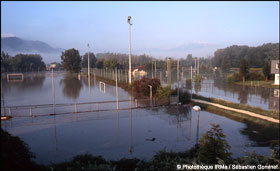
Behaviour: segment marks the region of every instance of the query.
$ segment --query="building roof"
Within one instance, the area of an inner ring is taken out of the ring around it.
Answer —
[[[143,65],[140,66],[132,67],[132,71],[136,69],[140,70],[144,70],[145,68],[145,66]]]

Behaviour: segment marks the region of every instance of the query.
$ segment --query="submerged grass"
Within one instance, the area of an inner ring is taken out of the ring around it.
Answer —
[[[239,104],[227,101],[221,100],[222,99],[212,98],[204,97],[199,95],[193,94],[193,98],[202,100],[214,103],[220,104],[225,106],[234,108],[239,109],[240,109],[252,112],[265,116],[271,117],[277,119],[279,119],[279,110],[265,110],[259,107],[254,107],[247,105],[243,104]]]
[[[267,88],[279,88],[279,85],[274,85],[274,81],[268,80],[270,81],[265,82],[267,81],[246,81],[243,83],[242,81],[236,82],[233,84],[248,86],[255,86]]]

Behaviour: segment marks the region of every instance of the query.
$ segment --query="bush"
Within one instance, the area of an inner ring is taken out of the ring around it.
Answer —
[[[184,91],[184,92],[181,90],[179,90],[179,102],[181,102],[181,104],[188,104],[191,100],[190,101],[191,97],[190,99],[191,96],[189,92],[188,91]],[[177,93],[177,88],[172,90],[170,95],[177,95],[178,91]]]
[[[200,75],[196,75],[194,79],[195,79],[195,82],[201,82],[202,81],[202,77]]]
[[[9,133],[5,131],[1,128],[1,159],[0,157],[1,163],[1,170],[43,170],[42,166],[38,165],[33,161],[30,159],[35,158],[35,156],[30,150],[27,144],[21,140],[20,139],[19,137],[10,135]]]
[[[257,72],[250,72],[249,75],[249,79],[252,80],[264,80],[265,79],[264,75],[261,74]]]
[[[226,140],[222,130],[219,125],[211,124],[212,126],[211,130],[207,131],[202,137],[199,141],[200,144],[199,149],[197,155],[197,159],[201,162],[207,164],[215,164],[219,163],[217,157],[225,161],[223,162],[230,162],[231,160],[231,154],[229,151],[231,147],[228,144]]]
[[[157,90],[156,95],[156,97],[161,98],[169,98],[172,90],[171,87],[171,86],[164,87],[160,86]]]
[[[242,80],[242,76],[238,73],[233,73],[235,74],[231,74],[227,76],[227,83],[232,83],[237,82]]]
[[[183,103],[181,104],[186,104],[190,103],[191,99],[191,96],[189,92],[188,91],[182,92],[180,90],[179,98],[179,102]]]
[[[152,87],[152,93],[155,94],[156,94],[157,90],[160,86],[161,84],[159,79],[151,79],[144,77],[142,79],[134,81],[133,85],[133,89],[136,94],[144,96],[149,96],[150,94],[150,87],[147,85],[151,85]]]
[[[186,86],[189,90],[191,87],[191,79],[186,79]]]

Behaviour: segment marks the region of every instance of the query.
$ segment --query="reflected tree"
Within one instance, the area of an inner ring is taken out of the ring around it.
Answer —
[[[77,74],[74,74],[68,73],[63,77],[65,78],[60,81],[60,85],[63,85],[63,95],[67,97],[74,98],[72,99],[77,99],[79,96],[80,91],[82,87],[83,87],[81,82],[78,78]]]
[[[244,121],[243,121],[246,125],[247,126],[240,131],[243,135],[247,135],[250,140],[254,142],[255,143],[251,145],[258,146],[268,146],[274,141],[278,141],[279,139],[279,126],[278,124],[264,123],[263,124],[260,120],[260,123],[254,123],[249,121],[245,119]]]
[[[244,86],[242,87],[244,88],[240,88],[238,92],[238,100],[241,102],[239,103],[246,104],[248,100],[248,92]]]
[[[203,83],[199,82],[195,82],[195,86],[194,89],[195,87],[195,92],[198,93],[201,89],[201,84]]]

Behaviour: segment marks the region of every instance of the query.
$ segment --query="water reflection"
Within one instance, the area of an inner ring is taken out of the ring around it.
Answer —
[[[274,141],[279,141],[279,124],[277,124],[262,120],[254,118],[247,118],[241,115],[239,116],[229,115],[222,113],[224,112],[213,110],[214,109],[209,110],[209,108],[207,111],[226,117],[244,124],[245,126],[240,131],[241,134],[246,135],[252,143],[251,142],[250,146],[259,146],[268,147]]]
[[[66,73],[63,79],[61,79],[60,84],[61,85],[63,86],[63,95],[70,98],[77,99],[79,97],[80,91],[83,86],[81,82],[78,78],[78,74]]]
[[[269,146],[272,142],[273,141],[279,141],[279,125],[269,123],[263,124],[265,123],[259,124],[245,120],[242,122],[246,124],[246,127],[241,130],[241,133],[248,136],[249,139],[255,143],[250,145],[257,146]]]
[[[269,103],[274,103],[278,101],[280,101],[270,97],[274,97],[273,92],[276,88],[268,88],[260,87],[256,85],[248,86],[237,85],[233,84],[229,84],[227,83],[225,78],[221,77],[213,77],[213,75],[208,75],[206,76],[202,76],[207,79],[204,79],[201,84],[201,87],[197,87],[195,92],[200,95],[208,97],[218,98],[237,103],[247,104],[253,106],[260,107],[264,109],[270,109],[279,110],[278,108],[274,107]]]
[[[202,110],[198,126],[197,113],[192,111],[190,106],[173,106],[171,107],[156,107],[144,109],[132,110],[123,110],[112,112],[85,113],[81,114],[51,116],[48,118],[42,117],[34,118],[34,123],[32,127],[27,122],[23,122],[19,118],[15,118],[15,123],[13,127],[7,123],[8,130],[15,135],[22,135],[23,139],[29,144],[32,150],[38,154],[38,161],[46,163],[52,161],[60,162],[58,161],[68,160],[75,155],[87,152],[94,155],[101,155],[108,159],[126,157],[144,157],[148,159],[156,151],[161,150],[166,147],[170,150],[180,151],[193,146],[198,138],[209,129],[210,123],[220,124],[227,136],[227,140],[233,148],[233,152],[242,155],[244,148],[248,149],[254,146],[262,146],[267,147],[270,143],[270,141],[279,139],[279,132],[277,128],[270,125],[265,125],[261,123],[252,124],[251,122],[239,118],[235,119],[228,116],[224,117],[218,115],[214,115]],[[5,121],[2,127],[5,127]],[[41,148],[42,144],[45,148]],[[237,120],[238,122],[232,121]],[[239,141],[234,140],[239,139]]]
[[[6,91],[12,91],[10,90],[14,87],[21,91],[31,90],[38,89],[42,88],[43,82],[44,84],[45,78],[46,78],[45,73],[41,73],[37,74],[38,73],[34,74],[24,74],[24,77],[23,81],[11,81],[7,82],[7,80],[3,78],[2,77],[3,86],[3,90]]]
[[[241,102],[239,103],[246,104],[247,104],[248,98],[248,92],[245,88],[245,86],[243,86],[242,89],[239,89],[238,94],[238,100]]]
[[[199,82],[195,82],[195,86],[194,86],[196,94],[197,93],[200,91],[201,91],[201,84],[203,83]]]

